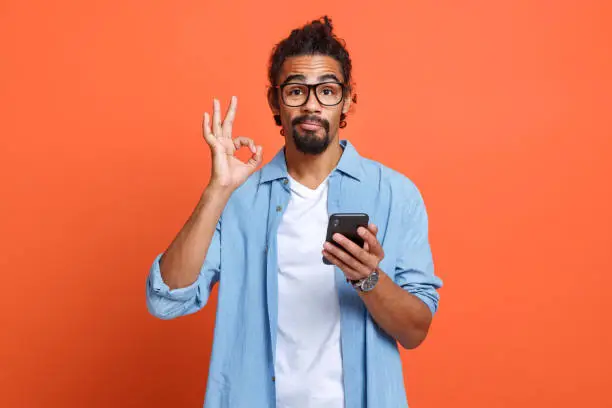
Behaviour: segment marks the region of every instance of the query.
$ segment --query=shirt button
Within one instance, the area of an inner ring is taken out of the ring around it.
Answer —
[[[275,382],[275,376],[272,376],[272,381]]]
[[[279,212],[283,209],[282,208],[280,205],[276,207],[276,211]]]
[[[287,185],[288,183],[288,179],[285,178],[283,181],[283,184]]]

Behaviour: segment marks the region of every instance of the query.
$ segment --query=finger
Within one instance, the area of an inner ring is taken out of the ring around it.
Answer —
[[[237,98],[234,96],[232,96],[228,111],[224,120],[222,126],[223,137],[230,138],[231,140],[232,134],[232,129],[236,111],[237,105]]]
[[[207,143],[210,145],[214,144],[214,137],[211,131],[210,126],[210,118],[207,112],[206,113],[205,111],[202,125],[203,135]]]
[[[377,231],[377,227],[372,228],[369,225],[367,229],[363,227],[359,227],[357,231],[358,233],[364,240],[368,245],[370,254],[373,254],[382,258],[383,252],[382,248],[373,231]]]
[[[221,123],[220,102],[216,99],[213,100],[213,101],[213,116],[212,121],[213,119],[212,127],[213,133],[216,138],[219,138],[223,137]]]
[[[326,243],[323,248],[328,252],[332,253],[335,257],[339,259],[345,264],[362,276],[367,276],[373,267],[369,265],[352,255],[346,251],[330,243]],[[349,240],[345,238],[344,239],[348,241],[356,248],[364,252],[366,252],[361,248],[360,248]],[[335,237],[341,234],[334,234],[334,238]],[[370,256],[369,254],[366,255]]]
[[[377,235],[378,229],[378,228],[375,224],[371,223],[368,225],[368,229],[375,235]]]
[[[256,151],[252,156],[247,163],[248,164],[255,168],[257,168],[262,161],[262,153],[263,147],[261,146],[256,146]]]
[[[236,137],[233,141],[234,145],[237,150],[241,148],[241,146],[248,146],[253,154],[257,153],[256,152],[256,148],[253,140],[249,138],[245,137]]]
[[[347,256],[353,257],[360,263],[365,265],[370,268],[377,262],[370,253],[363,248],[359,246],[352,241],[341,234],[337,233],[332,236],[333,240],[337,242],[348,252]]]
[[[324,250],[322,253],[328,261],[337,266],[342,270],[347,278],[353,280],[361,279],[363,277],[359,273],[352,268],[335,255],[328,251]]]

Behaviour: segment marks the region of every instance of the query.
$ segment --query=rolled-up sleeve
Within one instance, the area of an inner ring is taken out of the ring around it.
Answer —
[[[202,308],[207,302],[213,286],[219,280],[221,251],[220,244],[221,220],[217,225],[197,280],[192,284],[186,287],[174,289],[170,289],[161,276],[160,267],[160,260],[163,254],[158,254],[152,264],[146,282],[146,302],[148,310],[152,315],[161,319],[170,319],[194,313]]]
[[[426,304],[433,316],[438,309],[439,295],[437,289],[441,288],[443,284],[442,280],[434,274],[434,265],[428,237],[428,217],[422,196],[414,184],[410,183],[408,194],[403,207],[403,235],[400,239],[399,255],[395,271],[395,282],[401,287],[416,296]]]

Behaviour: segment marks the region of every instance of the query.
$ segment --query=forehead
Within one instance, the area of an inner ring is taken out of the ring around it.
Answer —
[[[282,83],[289,75],[300,74],[305,76],[308,82],[315,82],[319,76],[326,74],[334,74],[342,83],[344,80],[340,63],[335,58],[325,55],[301,55],[287,58],[284,62],[281,69],[278,80],[278,83]]]

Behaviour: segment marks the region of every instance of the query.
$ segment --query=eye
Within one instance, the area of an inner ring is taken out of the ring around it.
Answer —
[[[284,89],[284,94],[288,97],[296,97],[300,96],[305,95],[305,90],[303,85],[295,84],[290,84],[292,85],[287,85]]]
[[[335,88],[331,86],[327,86],[320,90],[321,94],[322,94],[326,96],[332,96],[336,94],[337,94],[338,90]]]

